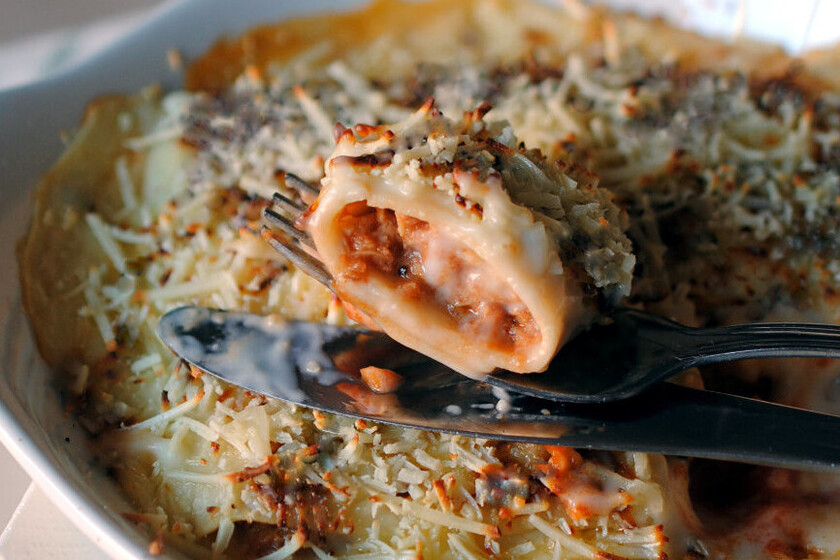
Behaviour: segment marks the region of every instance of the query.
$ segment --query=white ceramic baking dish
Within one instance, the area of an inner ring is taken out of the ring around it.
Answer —
[[[133,93],[150,84],[159,83],[165,88],[178,88],[182,77],[168,67],[166,53],[171,47],[180,51],[187,62],[207,49],[219,36],[236,34],[253,25],[305,13],[351,9],[364,3],[360,0],[250,0],[244,3],[227,0],[182,0],[164,4],[144,24],[102,54],[60,74],[27,86],[0,92],[0,270],[0,402],[0,440],[58,507],[109,555],[122,559],[148,558],[149,537],[120,516],[131,509],[112,480],[94,467],[84,432],[65,411],[49,370],[37,355],[27,320],[21,308],[14,246],[24,233],[32,210],[28,194],[62,150],[60,132],[76,127],[89,100],[105,93]],[[668,12],[683,24],[694,24],[695,28],[724,35],[732,31],[733,19],[725,12],[738,9],[737,3],[690,0],[674,3],[655,1],[651,3],[613,0],[613,5]],[[782,26],[787,35],[762,34],[795,48],[804,46],[800,39],[824,19],[813,15],[829,3],[808,2],[810,17]],[[754,10],[762,18],[775,10]],[[760,28],[768,31],[773,23],[762,22]],[[740,14],[750,24],[750,14]]]

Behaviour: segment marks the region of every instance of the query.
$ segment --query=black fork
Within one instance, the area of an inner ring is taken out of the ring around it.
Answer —
[[[263,226],[261,233],[262,238],[297,267],[331,290],[333,289],[333,278],[321,261],[307,232],[299,228],[296,222],[308,206],[301,200],[297,200],[276,192],[273,197],[273,206],[265,209],[264,218],[269,225]],[[299,197],[306,196],[317,197],[318,189],[295,175],[287,172],[285,176],[286,185],[298,193]]]

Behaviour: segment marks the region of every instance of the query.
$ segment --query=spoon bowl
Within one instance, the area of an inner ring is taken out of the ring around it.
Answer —
[[[601,403],[626,399],[641,393],[654,385],[690,368],[717,363],[747,359],[791,357],[840,358],[840,326],[803,323],[764,323],[708,328],[691,328],[657,315],[630,308],[619,308],[608,323],[596,325],[571,340],[561,349],[545,372],[525,375],[506,372],[495,372],[486,379],[487,383],[507,390],[562,402]]]

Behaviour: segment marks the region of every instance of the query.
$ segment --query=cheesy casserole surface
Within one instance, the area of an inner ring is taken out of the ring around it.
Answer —
[[[92,448],[136,507],[124,515],[148,532],[152,555],[176,548],[192,556],[226,558],[520,558],[827,558],[840,556],[840,477],[617,451],[608,453],[474,439],[384,426],[306,410],[226,385],[178,363],[153,334],[161,313],[187,303],[342,324],[350,322],[340,301],[269,248],[259,236],[261,214],[275,191],[289,194],[286,172],[319,185],[335,148],[335,128],[405,122],[431,99],[442,116],[455,122],[478,109],[497,137],[523,142],[536,162],[562,166],[570,188],[601,188],[597,207],[578,205],[576,227],[616,227],[575,265],[586,289],[696,325],[777,319],[839,321],[840,251],[835,225],[840,209],[840,102],[834,52],[816,53],[796,62],[766,44],[724,45],[665,25],[569,3],[564,9],[504,0],[400,4],[382,0],[360,12],[280,23],[217,44],[188,70],[185,91],[161,92],[152,88],[129,97],[108,97],[93,101],[70,145],[38,187],[32,228],[19,248],[24,296],[43,356],[54,368],[71,410],[90,432]],[[838,413],[835,363],[791,360],[743,364],[687,373],[681,381]],[[511,204],[552,215],[545,196],[513,197]]]

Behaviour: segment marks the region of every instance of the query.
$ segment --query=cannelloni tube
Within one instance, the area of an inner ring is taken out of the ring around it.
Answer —
[[[431,100],[405,121],[385,126],[336,127],[336,149],[327,161],[321,193],[298,223],[311,235],[317,254],[334,277],[334,289],[357,320],[380,327],[393,338],[465,374],[478,377],[499,368],[521,373],[543,371],[562,344],[593,320],[601,305],[610,305],[628,293],[634,260],[622,228],[626,217],[611,203],[609,194],[597,188],[597,177],[571,166],[546,161],[539,153],[524,150],[506,124],[487,122],[483,118],[489,107],[483,106],[453,122],[440,114]]]

